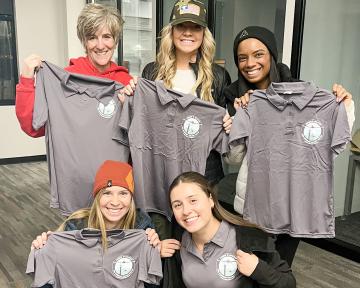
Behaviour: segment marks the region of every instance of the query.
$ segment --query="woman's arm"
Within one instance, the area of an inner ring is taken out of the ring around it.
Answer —
[[[27,78],[20,76],[19,82],[16,86],[16,96],[15,107],[16,115],[20,125],[21,129],[28,135],[35,138],[45,136],[45,129],[46,128],[42,127],[38,130],[34,130],[32,125],[34,104],[35,99],[35,95],[34,78]]]
[[[333,93],[336,97],[336,101],[339,102],[343,101],[344,103],[347,114],[348,122],[350,130],[351,132],[355,119],[355,109],[354,102],[352,99],[352,94],[343,87],[342,85],[335,83],[334,85],[333,83],[332,91]]]
[[[16,87],[16,100],[15,105],[16,115],[20,124],[22,130],[28,135],[32,137],[40,137],[45,135],[45,130],[43,126],[38,130],[34,130],[32,126],[34,104],[35,98],[35,93],[34,78],[35,70],[41,65],[42,57],[36,54],[32,54],[25,59],[23,65],[19,82]]]
[[[246,154],[246,148],[245,144],[241,144],[231,148],[229,152],[223,156],[223,161],[224,159],[225,163],[232,165],[241,165]]]
[[[268,288],[291,288],[296,287],[296,280],[291,270],[288,265],[285,261],[281,259],[277,251],[271,253],[258,253],[259,261],[254,271],[249,277],[258,283],[259,287]],[[266,254],[266,257],[262,257],[262,254]]]

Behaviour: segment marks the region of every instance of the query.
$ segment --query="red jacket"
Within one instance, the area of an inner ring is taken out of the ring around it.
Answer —
[[[34,130],[32,126],[34,102],[35,98],[34,78],[27,78],[20,76],[20,80],[16,87],[16,102],[15,106],[16,114],[22,130],[31,137],[40,137],[45,135],[45,127],[43,127],[38,130]],[[117,81],[126,86],[132,78],[125,67],[119,66],[113,62],[107,70],[103,72],[99,72],[91,63],[87,57],[80,57],[75,59],[70,59],[70,65],[64,69],[70,72],[87,75],[106,78]]]

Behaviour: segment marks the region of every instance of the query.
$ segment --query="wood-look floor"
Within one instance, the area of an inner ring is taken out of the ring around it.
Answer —
[[[30,287],[31,278],[25,274],[26,264],[31,242],[40,232],[55,229],[62,220],[57,211],[49,208],[49,190],[47,166],[46,161],[22,164],[0,165],[0,288],[17,288]],[[299,288],[360,288],[360,264],[341,257],[303,242],[301,242],[293,264],[293,269]]]

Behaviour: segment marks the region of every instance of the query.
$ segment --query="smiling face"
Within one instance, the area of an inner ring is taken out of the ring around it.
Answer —
[[[214,206],[214,202],[211,197],[208,197],[204,191],[197,184],[191,183],[180,183],[171,190],[170,195],[171,206],[176,220],[180,226],[181,226],[190,233],[194,235],[207,235],[214,229],[214,224],[218,222],[212,213],[212,209]]]
[[[190,22],[185,22],[174,26],[173,29],[173,42],[176,49],[176,56],[178,57],[183,55],[188,57],[194,55],[197,51],[201,45],[204,37],[204,28],[197,24]]]
[[[240,42],[237,50],[238,60],[238,68],[243,77],[249,82],[256,85],[257,89],[265,89],[269,86],[270,82],[270,76],[271,56],[266,46],[260,41],[254,38],[249,38]]]
[[[110,67],[110,62],[114,53],[115,48],[116,44],[115,40],[110,31],[106,26],[104,26],[97,30],[95,34],[89,37],[86,42],[86,50],[88,57],[91,62],[100,72],[104,72],[108,68]]]
[[[112,229],[117,226],[118,223],[129,211],[132,199],[132,193],[125,188],[118,186],[111,186],[113,187],[108,187],[103,190],[99,200],[99,206],[104,218],[106,229]]]

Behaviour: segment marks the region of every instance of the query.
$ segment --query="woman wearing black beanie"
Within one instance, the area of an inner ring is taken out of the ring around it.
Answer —
[[[278,63],[278,54],[276,40],[274,34],[266,28],[257,26],[249,26],[239,32],[234,41],[233,51],[235,63],[238,69],[238,79],[225,89],[224,94],[226,98],[228,111],[232,117],[235,113],[237,108],[241,106],[246,107],[252,92],[256,89],[267,89],[272,82],[289,82],[300,81],[293,78],[289,69],[284,63]],[[246,187],[247,163],[244,157],[246,152],[244,145],[240,145],[233,148],[231,152],[224,160],[230,164],[238,164],[242,163],[236,184],[236,195],[241,198],[245,195]],[[286,234],[277,235],[276,247],[282,259],[286,260],[290,267],[294,258],[299,242],[300,238],[294,238]],[[352,95],[348,92],[340,85],[334,84],[332,89],[339,102],[344,100],[345,106],[348,114],[349,126],[352,126],[354,120],[352,113],[354,104],[352,100]],[[234,203],[235,210],[242,215],[242,208],[237,208],[244,204],[242,198],[240,206],[236,203]]]
[[[238,69],[238,80],[232,83],[224,92],[226,98],[228,110],[231,116],[235,114],[234,103],[237,108],[240,104],[246,107],[252,90],[259,89],[266,89],[271,82],[287,82],[300,81],[292,77],[290,69],[284,63],[278,63],[278,55],[276,39],[273,32],[263,27],[257,26],[250,26],[241,30],[235,38],[233,47],[234,61]],[[347,107],[353,96],[340,85],[334,83],[332,90],[336,96],[338,101],[344,100]]]

